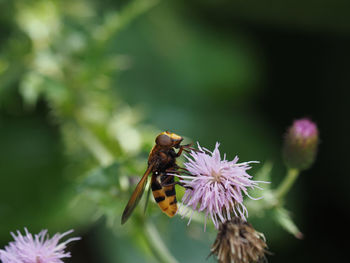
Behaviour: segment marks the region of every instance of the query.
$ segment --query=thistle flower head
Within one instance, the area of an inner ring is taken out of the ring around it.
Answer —
[[[58,233],[51,238],[47,235],[47,230],[43,230],[38,234],[32,235],[25,227],[25,233],[24,237],[18,230],[17,233],[17,237],[14,233],[10,233],[14,239],[14,240],[7,245],[4,250],[0,249],[0,259],[2,263],[63,263],[62,258],[70,257],[70,252],[65,252],[66,245],[72,241],[78,240],[81,238],[77,237],[71,238],[59,244],[60,239],[69,234],[73,232],[73,230],[68,231],[62,234]]]
[[[302,118],[304,119],[295,120],[293,124],[287,131],[285,138],[283,150],[283,155],[285,163],[288,167],[303,170],[307,169],[311,166],[315,159],[317,151],[318,141],[318,130],[316,124],[307,118]]]
[[[263,234],[258,232],[248,223],[237,217],[233,219],[224,223],[220,223],[218,234],[214,243],[211,249],[211,255],[214,254],[216,255],[219,263],[244,263],[257,262],[262,259],[264,259],[267,247],[264,236]]]
[[[243,204],[243,193],[252,199],[247,192],[248,188],[258,187],[258,182],[250,179],[253,177],[246,173],[252,167],[248,166],[250,162],[238,163],[238,156],[231,161],[226,160],[226,155],[222,160],[219,151],[219,143],[217,143],[213,152],[201,147],[198,143],[198,151],[191,151],[184,165],[191,176],[180,176],[180,181],[187,189],[183,197],[182,201],[184,205],[200,212],[205,212],[205,222],[204,229],[206,226],[206,218],[210,216],[216,228],[219,228],[219,221],[224,222],[231,219],[231,215],[241,217],[244,221],[248,213],[246,208]],[[189,222],[191,221],[191,216]]]

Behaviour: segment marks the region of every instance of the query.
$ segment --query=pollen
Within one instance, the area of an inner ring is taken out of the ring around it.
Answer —
[[[213,170],[212,171],[210,174],[212,178],[212,181],[215,182],[220,183],[222,178],[220,177],[222,177],[221,172],[217,172]]]

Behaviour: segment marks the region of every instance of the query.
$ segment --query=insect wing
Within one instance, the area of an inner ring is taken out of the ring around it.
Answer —
[[[121,221],[121,224],[124,224],[128,219],[139,202],[143,194],[147,180],[148,176],[152,169],[153,165],[149,165],[148,169],[146,171],[141,179],[137,185],[129,201],[124,210]]]

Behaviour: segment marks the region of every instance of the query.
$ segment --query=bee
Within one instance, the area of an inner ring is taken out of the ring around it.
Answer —
[[[148,175],[152,173],[151,184],[152,193],[160,209],[170,217],[174,216],[177,211],[177,203],[175,189],[175,183],[174,176],[167,172],[178,173],[179,166],[176,163],[176,159],[182,154],[183,150],[190,149],[191,144],[185,145],[180,145],[183,140],[183,137],[169,131],[165,131],[158,135],[155,140],[155,144],[150,152],[148,159],[148,166],[144,174],[137,185],[128,202],[125,208],[122,216],[121,223],[124,224],[128,219],[139,202],[143,194],[147,180]],[[174,151],[179,148],[178,152]]]

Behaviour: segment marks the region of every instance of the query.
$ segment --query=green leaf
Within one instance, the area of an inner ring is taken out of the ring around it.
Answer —
[[[144,210],[144,214],[146,214],[147,209],[150,197],[151,190],[150,181],[150,179],[148,183],[146,186],[147,193],[145,201]]]
[[[115,162],[110,165],[106,167],[100,167],[96,169],[89,173],[80,185],[78,190],[83,191],[88,188],[93,189],[107,189],[113,186],[113,187],[119,184],[118,181],[118,176],[120,173],[120,164],[119,162]]]
[[[301,239],[303,238],[303,234],[300,231],[296,225],[293,221],[290,215],[290,212],[283,208],[284,207],[280,207],[275,209],[274,208],[273,214],[274,218],[276,221],[278,223],[288,232],[295,236],[296,238]]]

